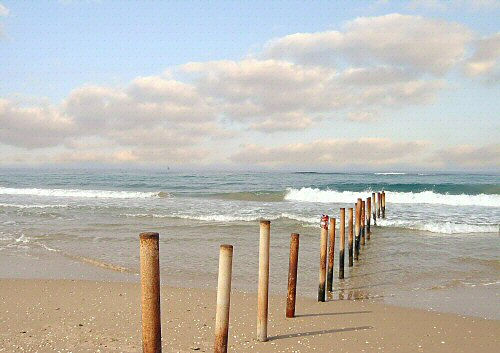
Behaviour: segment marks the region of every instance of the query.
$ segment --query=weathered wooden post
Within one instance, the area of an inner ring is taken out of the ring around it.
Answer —
[[[159,234],[152,232],[140,233],[140,265],[141,287],[142,319],[142,331],[143,353],[161,353],[161,329],[160,306],[160,280],[159,257]]]
[[[359,260],[360,240],[361,230],[360,226],[361,218],[361,199],[358,199],[358,201],[355,205],[356,209],[355,220],[355,241],[354,254],[354,258],[357,262]]]
[[[257,331],[257,339],[262,342],[267,341],[268,306],[269,273],[270,240],[270,220],[260,220],[260,232],[259,255],[259,270],[258,293],[258,308]]]
[[[348,211],[348,218],[349,230],[348,241],[349,261],[348,266],[351,267],[353,266],[353,208],[349,208]]]
[[[361,244],[364,245],[365,245],[365,232],[366,234],[365,227],[365,201],[362,201],[361,208]]]
[[[221,245],[220,247],[218,279],[217,300],[215,330],[215,336],[214,353],[226,353],[228,346],[229,315],[230,309],[231,280],[232,272],[233,245]]]
[[[330,219],[329,238],[329,242],[328,265],[327,285],[329,293],[330,292],[332,292],[333,288],[333,275],[334,257],[335,245],[336,219],[332,217]]]
[[[321,226],[320,249],[320,260],[319,275],[318,298],[318,302],[325,302],[325,293],[326,271],[326,259],[327,253],[328,231],[328,215],[323,215],[321,219]]]
[[[366,201],[367,209],[367,240],[370,240],[371,232],[371,197],[368,197]]]
[[[386,219],[385,218],[385,191],[383,191],[382,194],[382,218]]]
[[[286,309],[286,318],[293,318],[295,315],[296,289],[297,277],[298,260],[299,244],[299,234],[295,233],[291,233],[290,246],[289,268],[288,281],[288,291]]]
[[[344,277],[344,262],[345,240],[345,208],[341,208],[340,211],[340,236],[339,257],[339,279],[343,279]]]
[[[372,194],[373,206],[373,214],[374,226],[376,226],[377,225],[376,220],[376,207],[377,209],[376,203],[376,199],[374,191]]]
[[[380,220],[381,214],[381,194],[379,191],[377,194],[378,198],[377,196],[377,216]]]

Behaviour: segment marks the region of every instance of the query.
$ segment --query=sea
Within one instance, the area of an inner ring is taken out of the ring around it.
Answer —
[[[339,219],[339,209],[353,207],[358,197],[365,199],[373,192],[386,191],[386,217],[371,227],[371,236],[361,248],[359,259],[349,268],[346,249],[345,279],[338,279],[338,261],[339,229],[336,240],[333,291],[329,296],[330,300],[372,300],[384,303],[500,320],[500,174],[488,174],[375,172],[361,173],[279,172],[185,172],[151,170],[45,169],[0,169],[0,277],[126,281],[139,281],[139,233],[149,231],[160,232],[160,262],[162,283],[169,286],[216,288],[220,244],[232,244],[234,248],[232,287],[238,291],[257,292],[259,219],[271,220],[270,289],[275,294],[286,294],[290,233],[300,233],[297,294],[303,296],[316,297],[318,288],[321,214]]]

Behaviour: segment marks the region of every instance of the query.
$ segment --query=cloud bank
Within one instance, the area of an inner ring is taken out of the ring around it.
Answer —
[[[25,157],[28,151],[49,163],[88,162],[97,163],[150,163],[183,165],[188,161],[201,165],[209,163],[274,167],[279,166],[365,166],[430,164],[429,160],[419,156],[435,152],[429,142],[363,138],[357,139],[330,139],[318,138],[314,141],[265,147],[258,144],[240,144],[251,136],[279,136],[286,140],[286,133],[307,131],[319,123],[341,118],[351,124],[369,124],[384,118],[384,113],[413,105],[418,106],[435,102],[439,93],[447,88],[449,73],[462,73],[478,82],[499,83],[500,34],[479,38],[469,29],[461,24],[417,16],[390,14],[385,16],[357,18],[344,24],[340,30],[292,34],[266,42],[259,53],[241,59],[186,63],[158,75],[138,77],[121,87],[90,85],[74,88],[59,104],[27,104],[17,100],[0,98],[0,143],[18,152],[17,157],[9,160],[32,162],[32,158]],[[474,152],[468,147],[456,147],[439,151],[439,166],[491,166],[498,162],[494,157],[471,164],[472,157],[485,157],[485,152]],[[8,10],[0,5],[0,14],[8,15]]]

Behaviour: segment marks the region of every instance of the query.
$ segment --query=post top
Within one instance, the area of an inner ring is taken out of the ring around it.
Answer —
[[[270,225],[271,221],[270,223],[270,220],[260,220],[260,224],[263,224]]]
[[[291,237],[299,237],[299,233],[291,233]]]
[[[232,252],[233,248],[233,245],[225,244],[224,244],[220,245],[220,247],[221,251],[222,249],[227,250],[231,250]]]
[[[139,236],[141,240],[148,239],[158,239],[159,237],[159,233],[155,232],[143,232],[145,233],[141,233]]]

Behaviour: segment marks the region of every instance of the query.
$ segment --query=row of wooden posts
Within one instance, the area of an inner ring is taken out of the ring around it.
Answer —
[[[140,233],[140,259],[143,353],[161,353],[160,287],[159,248],[159,234],[152,232]],[[371,229],[371,215],[375,226],[377,218],[385,218],[385,191],[377,193],[377,203],[374,193],[364,201],[359,197],[356,203],[355,235],[353,238],[353,208],[348,208],[348,224],[349,228],[348,245],[349,267],[353,266],[353,258],[357,261],[359,257],[360,244],[365,245],[365,238],[370,241]],[[214,352],[227,352],[232,268],[233,245],[220,245]],[[270,221],[261,219],[260,225],[257,333],[257,339],[262,342],[267,341],[269,276]],[[323,215],[321,219],[320,261],[318,300],[324,303],[326,291],[332,292],[333,286],[333,273],[336,219]],[[286,318],[293,318],[295,314],[295,308],[299,242],[299,233],[291,233]],[[345,221],[345,208],[340,208],[340,217],[339,278],[344,279]]]

